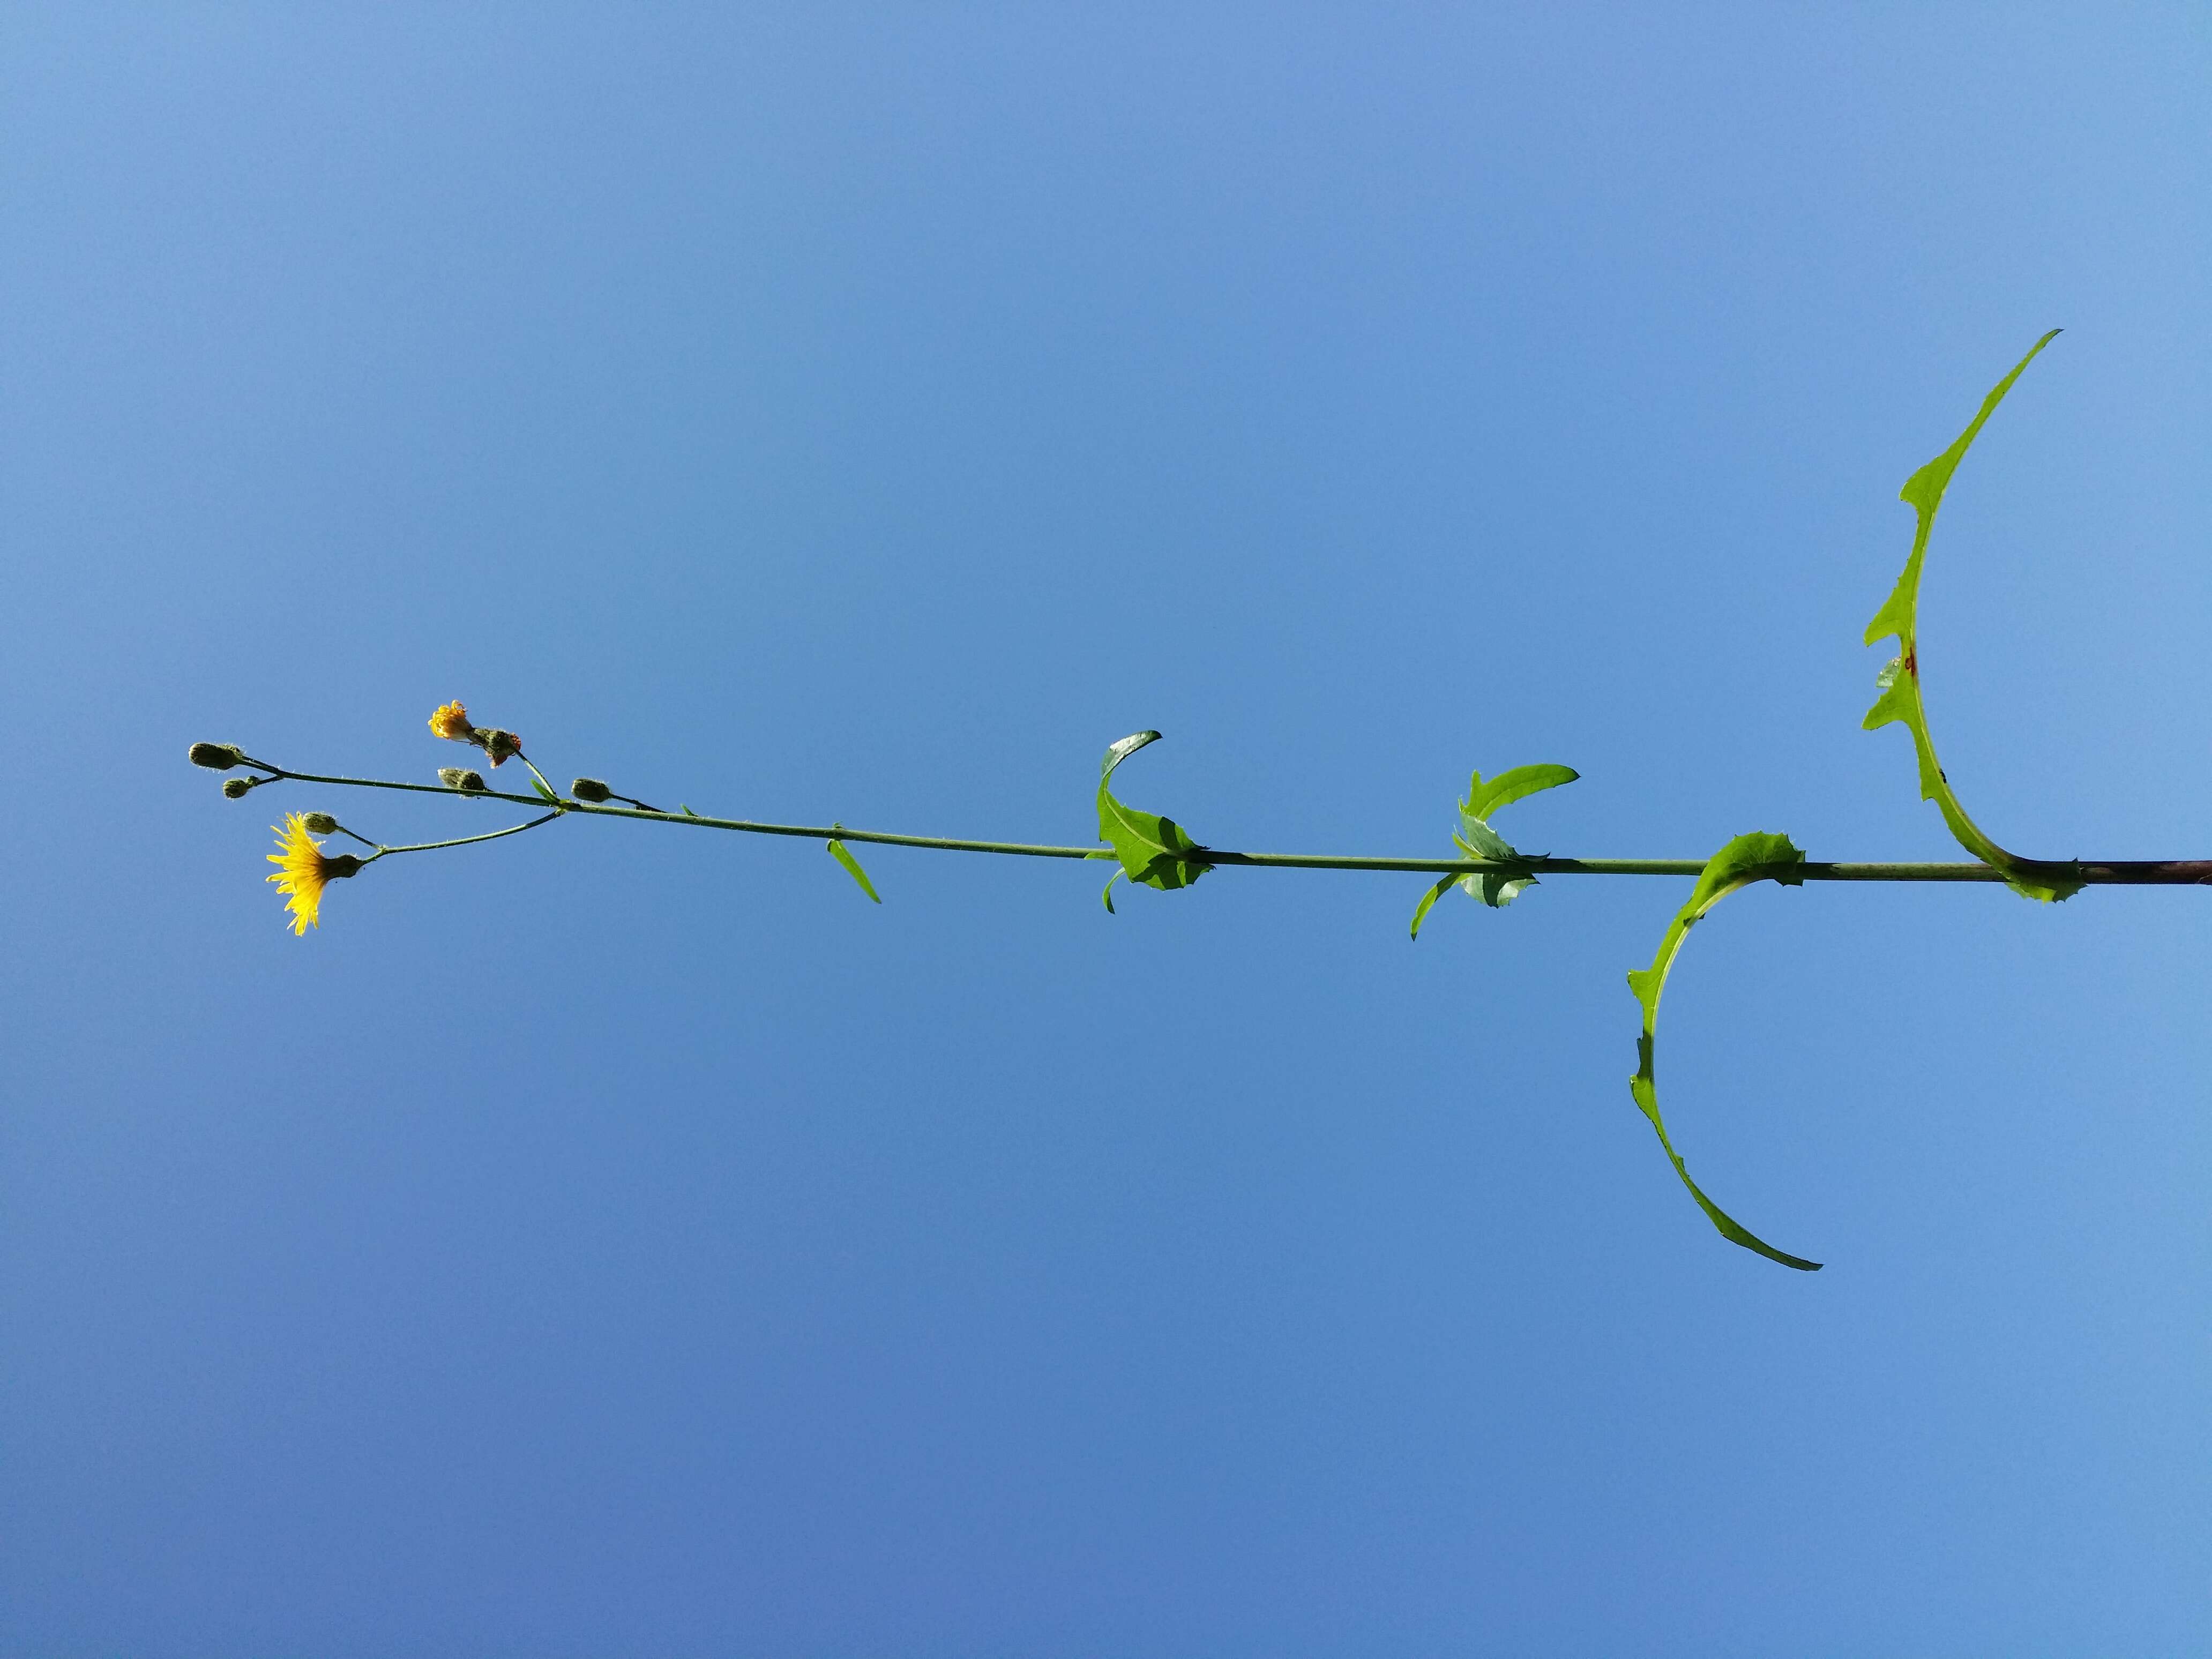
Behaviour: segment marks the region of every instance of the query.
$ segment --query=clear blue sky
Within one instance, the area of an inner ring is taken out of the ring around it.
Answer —
[[[459,757],[424,727],[445,698],[523,733],[545,766],[708,812],[1041,841],[1087,841],[1100,750],[1155,726],[1121,792],[1220,847],[1441,854],[1468,770],[1556,760],[1584,776],[1501,820],[1529,848],[1699,858],[1741,830],[1787,830],[1816,858],[1955,857],[1899,732],[1858,730],[1883,653],[1858,644],[1911,540],[1898,490],[2044,329],[2063,325],[1960,472],[1930,556],[1921,659],[1949,775],[2001,841],[2046,855],[2212,855],[2212,30],[2202,9],[12,9],[0,36],[0,674],[10,748],[0,902],[0,1649],[46,1655],[2179,1653],[2212,1643],[2212,901],[2191,890],[2094,891],[2053,908],[1989,889],[1756,890],[1698,930],[1668,996],[1661,1078],[1690,1167],[1751,1227],[1829,1267],[1801,1276],[1723,1243],[1686,1199],[1629,1098],[1639,966],[1686,884],[1552,880],[1502,914],[1455,900],[1407,944],[1420,878],[1232,872],[1102,910],[1097,866],[870,852],[878,909],[813,844],[573,821],[502,845],[388,863],[334,890],[302,941],[262,880],[276,811],[324,806],[389,841],[489,828],[505,810],[292,788],[227,803],[185,745],[219,738],[292,765],[423,780]]]

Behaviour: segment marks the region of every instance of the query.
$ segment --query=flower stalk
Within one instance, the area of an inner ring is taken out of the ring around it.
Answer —
[[[1696,878],[1706,866],[1702,859],[1527,857],[1507,860],[1474,858],[1451,859],[1257,852],[1201,847],[1189,856],[1212,866],[1460,875],[1636,876]],[[562,816],[618,817],[741,833],[1007,856],[1087,860],[1114,858],[1111,848],[948,837],[733,818],[570,800],[525,828]],[[1796,868],[1806,882],[2002,883],[2007,878],[1987,864],[1970,862],[1808,860]],[[2084,885],[2212,885],[2212,859],[2144,860],[2087,860],[2071,861],[2063,867]],[[261,782],[283,781],[449,796],[457,792],[449,786],[295,771],[247,757],[242,763],[267,774]],[[477,798],[530,806],[545,805],[538,796],[488,789],[467,792]],[[387,851],[424,850],[494,838],[512,830]]]

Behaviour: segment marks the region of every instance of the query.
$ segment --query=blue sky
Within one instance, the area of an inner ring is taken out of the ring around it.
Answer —
[[[2186,1650],[2212,1634],[2212,1170],[2204,901],[2187,890],[2094,891],[2054,908],[1986,889],[1757,889],[1698,930],[1668,994],[1660,1075],[1677,1144],[1722,1204],[1826,1272],[1796,1275],[1723,1243],[1686,1199],[1628,1097],[1641,966],[1686,884],[1550,880],[1500,914],[1455,900],[1407,944],[1419,877],[1232,872],[1101,909],[1098,866],[869,851],[880,908],[808,843],[586,822],[369,871],[296,940],[262,876],[275,812],[323,807],[388,842],[490,828],[502,809],[289,787],[230,804],[182,752],[214,738],[296,767],[422,780],[457,757],[423,724],[446,698],[521,733],[547,769],[732,816],[1052,842],[1088,841],[1098,754],[1125,732],[1160,727],[1120,790],[1218,847],[1440,855],[1469,769],[1560,761],[1583,775],[1500,821],[1526,848],[1691,858],[1757,828],[1832,859],[1954,856],[1899,732],[1858,730],[1881,656],[1858,643],[1911,542],[1898,490],[2044,329],[2063,325],[1960,472],[1929,556],[1921,660],[1949,775],[2001,842],[2045,855],[2206,855],[2212,514],[2212,32],[2197,9],[385,9],[346,17],[216,7],[14,9],[0,40],[0,504],[11,763],[0,969],[0,1646],[38,1653],[2056,1653]]]

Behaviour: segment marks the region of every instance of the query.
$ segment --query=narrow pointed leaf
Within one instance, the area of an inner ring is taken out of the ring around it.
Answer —
[[[1729,1241],[1790,1267],[1816,1272],[1821,1264],[1791,1255],[1764,1243],[1717,1206],[1695,1183],[1673,1145],[1657,1103],[1654,1063],[1656,1026],[1661,995],[1673,964],[1690,929],[1725,896],[1759,880],[1771,879],[1787,885],[1800,884],[1802,878],[1793,872],[1805,856],[1785,836],[1755,833],[1735,837],[1710,859],[1690,897],[1671,922],[1650,967],[1629,973],[1627,981],[1644,1012],[1638,1043],[1639,1068],[1631,1082],[1632,1097],[1656,1131],[1663,1150],[1686,1189],[1721,1234]]]
[[[544,781],[532,774],[531,780],[532,788],[539,796],[549,803],[560,804],[560,798]]]
[[[1130,755],[1161,737],[1158,732],[1143,732],[1121,739],[1109,748],[1103,763],[1097,799],[1101,839],[1110,845],[1129,881],[1165,890],[1192,885],[1209,867],[1203,860],[1188,856],[1205,850],[1171,819],[1130,808],[1112,796],[1108,782],[1117,766]]]
[[[1104,757],[1102,765],[1102,781],[1110,775],[1121,762],[1142,748],[1162,738],[1163,734],[1157,731],[1144,731],[1129,735],[1110,745]]]
[[[1904,723],[1914,739],[1922,798],[1935,802],[1954,837],[1969,852],[2002,873],[2015,892],[2044,902],[2063,900],[2080,890],[2081,883],[2070,878],[2068,865],[2022,858],[2000,847],[1971,819],[1958,799],[1937,757],[1926,720],[1917,645],[1917,605],[1924,557],[1937,511],[1955,471],[1982,428],[2027,366],[2060,331],[2049,331],[1987,396],[1977,415],[1950,447],[1911,475],[1899,498],[1914,507],[1917,520],[1912,547],[1893,590],[1866,629],[1865,644],[1894,636],[1899,651],[1876,678],[1880,695],[1863,719],[1863,729],[1873,730],[1893,722]]]
[[[1485,782],[1479,771],[1472,775],[1468,798],[1460,804],[1462,814],[1486,821],[1500,808],[1539,792],[1577,781],[1580,774],[1567,767],[1549,763],[1516,767]]]
[[[868,877],[857,860],[841,840],[832,839],[826,843],[827,849],[851,876],[867,896],[878,904],[882,902]]]
[[[1102,890],[1102,901],[1109,915],[1117,914],[1112,898],[1112,890],[1115,883],[1124,879],[1125,872],[1117,868]]]
[[[1454,886],[1460,878],[1447,874],[1435,883],[1426,892],[1419,902],[1411,921],[1410,933],[1412,939],[1417,941],[1423,921],[1436,902]]]

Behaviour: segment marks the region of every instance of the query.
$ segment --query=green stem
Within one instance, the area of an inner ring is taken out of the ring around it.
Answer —
[[[521,759],[546,792],[550,799],[559,799],[559,793],[526,754],[518,750],[514,757]]]
[[[1394,858],[1322,854],[1252,853],[1200,848],[1188,857],[1212,866],[1446,874],[1656,876],[1694,878],[1706,867],[1704,859],[1582,859],[1534,855],[1514,860]],[[606,816],[744,833],[1000,855],[1087,860],[1113,859],[1111,848],[914,836],[822,825],[785,824],[563,801],[557,809],[531,823],[489,835],[388,851],[418,850],[497,838],[564,816]],[[1790,874],[1806,882],[2002,883],[2005,876],[1985,864],[1948,862],[1808,862],[1790,866]],[[2212,885],[2212,860],[2077,860],[2048,866],[2083,884]],[[491,791],[460,792],[439,785],[299,773],[251,760],[246,763],[288,781],[507,801],[531,807],[544,804],[536,796]]]
[[[480,835],[439,842],[396,846],[380,846],[370,859],[363,860],[364,866],[386,855],[425,850],[434,850],[487,842],[520,833],[537,827],[562,815],[562,810],[556,809],[527,823]]]

